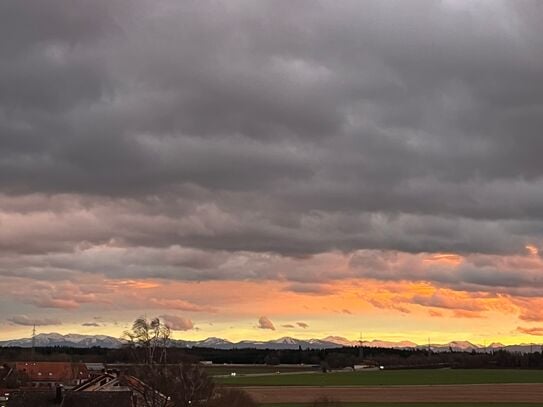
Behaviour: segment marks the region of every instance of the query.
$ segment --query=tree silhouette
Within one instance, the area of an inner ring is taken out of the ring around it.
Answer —
[[[133,350],[133,354],[138,362],[148,365],[152,365],[157,363],[164,364],[167,362],[167,348],[170,342],[171,330],[169,326],[161,321],[158,317],[148,320],[144,317],[140,317],[135,320],[130,331],[125,331],[123,337],[127,342],[127,347]],[[142,349],[142,353],[137,351]]]

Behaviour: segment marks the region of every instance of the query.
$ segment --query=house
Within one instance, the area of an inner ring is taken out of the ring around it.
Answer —
[[[71,391],[63,392],[60,386],[55,390],[48,390],[26,389],[13,392],[10,397],[8,403],[8,407],[135,407],[135,401],[131,391],[113,391],[91,392],[73,392]]]
[[[102,375],[94,378],[87,382],[75,387],[65,395],[76,393],[92,393],[92,394],[105,392],[109,393],[113,392],[128,393],[132,395],[131,399],[134,407],[146,406],[148,400],[155,400],[157,406],[172,406],[170,399],[166,396],[153,388],[134,376],[124,374],[120,375],[113,373],[105,373]]]
[[[81,363],[59,362],[16,362],[15,369],[21,374],[25,375],[33,387],[48,387],[52,388],[58,385],[62,385],[71,386],[80,384],[90,379],[90,375],[88,370],[85,365]]]
[[[85,366],[92,377],[100,376],[102,374],[106,371],[106,366],[102,363],[85,363]]]
[[[3,364],[0,368],[0,407],[6,407],[9,393],[10,393],[10,383],[10,379],[12,379],[13,368]]]
[[[101,375],[93,378],[77,386],[72,389],[73,392],[94,392],[99,391],[110,390],[114,387],[118,387],[121,385],[117,379],[117,374],[111,373],[104,373]]]
[[[125,407],[135,407],[135,400],[131,390],[125,391],[109,391],[87,392],[74,392],[72,391],[66,392],[60,407],[96,407],[100,406]]]
[[[7,407],[7,401],[9,400],[10,390],[8,389],[1,389],[0,387],[0,407]]]
[[[91,378],[70,389],[66,389],[62,384],[49,385],[55,380],[69,381],[80,373],[76,368],[73,372],[78,374],[67,375],[70,370],[65,367],[55,366],[58,371],[54,371],[50,382],[39,382],[36,386],[14,391],[10,395],[7,406],[12,407],[99,407],[103,406],[126,407],[146,407],[151,400],[156,406],[173,407],[171,399],[134,376],[112,372]],[[53,369],[48,364],[37,366],[38,362],[30,364],[22,364],[31,378],[37,377],[41,378],[43,373]],[[75,364],[77,368],[81,364]],[[42,372],[41,376],[36,373]]]
[[[26,389],[24,390],[20,390],[14,391],[9,395],[8,404],[9,407],[60,407],[61,400],[61,394],[54,390],[50,389],[45,390],[31,389]]]

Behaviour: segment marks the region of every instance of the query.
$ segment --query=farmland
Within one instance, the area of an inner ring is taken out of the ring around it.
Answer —
[[[238,376],[264,374],[277,374],[278,371],[281,374],[287,373],[310,372],[318,371],[318,367],[309,366],[291,365],[272,366],[262,365],[229,365],[231,364],[219,365],[215,364],[210,366],[203,366],[206,373],[212,376],[228,376],[235,372],[237,377]]]
[[[464,407],[486,407],[497,403],[501,407],[512,407],[532,405],[543,400],[543,370],[487,369],[419,369],[417,370],[378,370],[358,372],[312,373],[301,372],[261,374],[231,377],[217,377],[216,380],[226,385],[242,387],[246,391],[258,402],[270,407],[277,403],[286,403],[280,407],[300,407],[317,399],[323,397],[342,402],[344,407],[385,407],[389,405],[409,407],[455,406]]]
[[[433,403],[428,403],[342,403],[340,407],[535,407],[536,404],[532,403]],[[310,407],[310,404],[283,404],[265,404],[264,407]]]
[[[393,370],[357,372],[322,373],[304,373],[287,375],[278,374],[251,376],[228,377],[216,379],[224,384],[235,386],[391,386],[414,385],[441,385],[464,384],[494,384],[517,383],[543,383],[543,370],[487,369],[454,369],[424,370]]]
[[[326,398],[344,403],[396,403],[400,402],[409,403],[453,403],[457,404],[468,403],[540,403],[543,398],[543,384],[477,384],[475,385],[454,385],[392,386],[344,386],[340,387],[334,386],[315,387],[305,386],[301,387],[287,386],[247,387],[243,388],[259,403],[309,403],[322,398]]]

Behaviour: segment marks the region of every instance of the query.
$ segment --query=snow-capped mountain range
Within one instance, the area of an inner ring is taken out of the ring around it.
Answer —
[[[65,346],[70,347],[87,348],[97,346],[107,348],[115,348],[121,346],[121,341],[116,338],[104,335],[91,335],[69,334],[64,335],[56,333],[44,333],[34,336],[35,346],[42,347]],[[0,346],[7,347],[7,346],[32,347],[32,338],[23,338],[14,340],[0,341]]]
[[[322,339],[298,339],[290,337],[283,337],[278,339],[266,341],[254,341],[246,340],[238,342],[232,342],[224,339],[213,337],[198,341],[178,340],[172,340],[172,346],[179,347],[205,347],[219,349],[245,348],[268,349],[293,349],[304,348],[323,349],[364,345],[364,347],[407,349],[425,349],[429,348],[436,352],[457,351],[470,351],[482,352],[501,349],[517,352],[532,352],[541,351],[543,345],[535,344],[504,345],[499,343],[493,343],[487,346],[479,345],[466,341],[454,341],[444,344],[417,345],[416,343],[408,341],[400,341],[396,342],[376,340],[368,341],[352,341],[343,337],[335,336],[329,336]],[[70,347],[87,348],[91,347],[116,348],[122,346],[123,341],[114,337],[103,335],[86,335],[74,334],[42,333],[35,336],[35,345],[39,347],[65,346]],[[22,339],[0,341],[0,347],[32,347],[32,338],[24,338]]]

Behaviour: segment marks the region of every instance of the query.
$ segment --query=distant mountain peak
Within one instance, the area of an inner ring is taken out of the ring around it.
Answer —
[[[340,336],[328,336],[322,339],[324,341],[330,342],[344,346],[353,346],[358,343],[356,343],[345,338]]]
[[[491,343],[488,347],[489,348],[495,349],[499,348],[503,348],[506,346],[501,343],[497,342],[495,342]]]
[[[215,345],[230,345],[233,343],[229,341],[221,338],[215,337],[210,337],[206,339],[198,342],[200,346],[209,346],[211,347]]]
[[[472,343],[468,341],[452,341],[447,344],[450,348],[457,350],[474,350],[479,349],[482,347],[480,346]]]
[[[293,344],[297,344],[299,342],[297,339],[290,337],[286,336],[277,339],[268,341],[270,343]]]
[[[320,349],[356,346],[360,345],[360,341],[352,340],[339,336],[328,336],[322,339],[301,339],[285,336],[274,340],[264,341],[243,340],[238,342],[232,342],[228,340],[216,337],[211,337],[201,340],[190,340],[174,339],[171,346],[180,347],[203,347],[221,349],[244,348],[267,349],[291,349],[306,348]],[[105,335],[62,334],[54,333],[41,333],[35,336],[35,342],[37,347],[60,346],[83,348],[97,347],[110,348],[122,347],[123,341],[117,338]],[[451,349],[455,351],[468,351],[485,352],[489,350],[503,349],[515,352],[539,352],[542,346],[534,344],[504,345],[500,343],[492,343],[487,348],[468,341],[452,341],[445,344],[430,344],[431,349],[436,352],[446,352]],[[428,345],[419,345],[410,341],[384,341],[375,339],[370,341],[363,341],[361,346],[403,349],[426,349]],[[32,347],[32,338],[23,338],[14,340],[0,341],[0,346],[7,347]]]
[[[121,340],[110,336],[102,335],[62,334],[53,332],[51,333],[43,333],[37,334],[34,338],[35,345],[39,347],[60,346],[86,348],[94,346],[108,348],[115,348],[123,345]],[[0,341],[0,346],[32,347],[33,338],[23,338],[20,339],[4,341]]]

